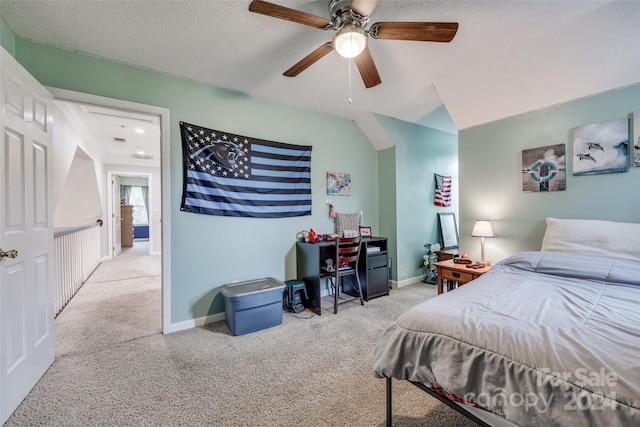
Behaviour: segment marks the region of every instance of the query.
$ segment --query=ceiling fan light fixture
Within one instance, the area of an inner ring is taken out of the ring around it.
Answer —
[[[367,35],[363,29],[353,24],[345,25],[345,26],[336,33],[333,43],[336,50],[340,55],[346,58],[353,58],[359,55],[365,49],[367,41]]]

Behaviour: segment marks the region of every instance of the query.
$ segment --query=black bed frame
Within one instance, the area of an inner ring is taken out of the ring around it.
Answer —
[[[434,390],[421,383],[410,381],[410,383],[444,403],[451,408],[483,427],[490,427],[492,426],[474,415],[468,412],[461,406],[434,391]],[[392,378],[386,378],[386,401],[387,421],[386,423],[387,427],[392,427],[392,420],[393,416],[392,407]]]

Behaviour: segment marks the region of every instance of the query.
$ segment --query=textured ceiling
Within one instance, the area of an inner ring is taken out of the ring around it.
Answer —
[[[356,68],[352,70],[351,104],[349,101],[349,62],[332,52],[295,78],[283,77],[283,72],[322,44],[332,39],[334,33],[249,12],[249,0],[207,1],[8,1],[1,0],[0,15],[16,36],[128,63],[316,111],[325,112],[354,119],[375,147],[383,148],[391,144],[370,114],[376,113],[447,130],[447,120],[442,121],[442,104],[450,114],[455,129],[461,129],[635,83],[640,82],[640,1],[427,1],[381,0],[369,21],[454,21],[460,24],[456,38],[449,44],[369,39],[369,46],[383,83],[371,89],[365,89]],[[328,18],[328,1],[304,0],[272,0],[277,4]]]

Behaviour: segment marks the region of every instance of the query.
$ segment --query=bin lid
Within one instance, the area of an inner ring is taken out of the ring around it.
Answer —
[[[272,277],[263,278],[224,285],[221,289],[222,296],[231,297],[235,297],[263,292],[270,290],[274,290],[279,288],[283,289],[286,285],[282,282]]]

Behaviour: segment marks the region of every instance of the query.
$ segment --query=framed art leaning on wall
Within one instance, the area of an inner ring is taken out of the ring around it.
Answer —
[[[633,166],[640,167],[640,111],[638,111],[633,113],[632,123],[633,131],[632,139],[633,153]]]
[[[451,249],[459,247],[459,239],[455,213],[451,212],[446,212],[442,213],[438,213],[439,224],[440,228],[440,233],[442,241],[442,249]]]

